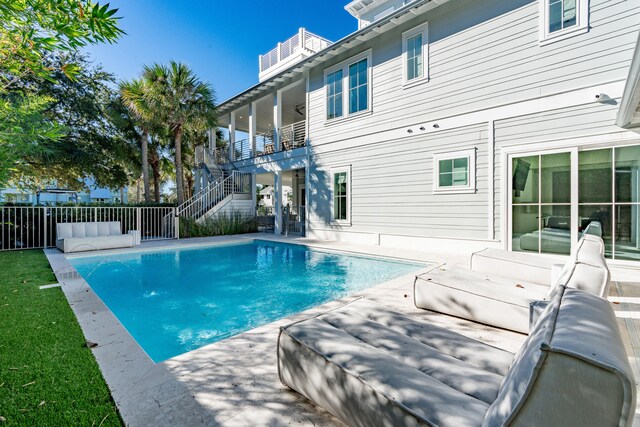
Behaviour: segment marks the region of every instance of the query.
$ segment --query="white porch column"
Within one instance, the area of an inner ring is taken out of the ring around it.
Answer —
[[[229,125],[228,131],[229,133],[229,160],[232,161],[234,160],[235,142],[236,115],[234,110],[230,112]]]
[[[282,96],[280,91],[276,91],[274,95],[273,121],[274,127],[274,151],[279,153],[280,149],[280,129],[282,125]]]
[[[282,226],[283,222],[282,213],[282,171],[276,170],[274,173],[274,197],[273,206],[275,218],[274,223],[274,234],[279,236],[282,232]]]
[[[256,116],[257,111],[255,102],[251,102],[249,105],[249,117],[248,115],[249,123],[249,133],[250,153],[250,157],[256,157]]]
[[[252,173],[251,176],[251,182],[250,189],[252,196],[252,214],[254,217],[257,213],[256,211],[257,203],[257,193],[256,188],[257,184],[256,173]]]

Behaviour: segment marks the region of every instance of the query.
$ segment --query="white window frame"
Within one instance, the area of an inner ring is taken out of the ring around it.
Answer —
[[[411,29],[402,34],[402,69],[403,75],[402,79],[403,83],[403,87],[410,87],[414,85],[428,80],[428,24],[427,22]],[[418,34],[422,34],[422,76],[408,80],[408,69],[407,64],[408,60],[407,43],[408,39]]]
[[[457,193],[476,193],[476,148],[469,149],[452,152],[447,152],[435,153],[433,156],[433,192],[438,194]],[[467,158],[468,170],[468,181],[466,186],[461,186],[441,187],[439,184],[439,177],[440,173],[439,166],[440,161],[457,159],[460,158]]]
[[[324,70],[323,99],[325,123],[331,123],[366,114],[371,113],[372,109],[372,60],[371,49],[368,49],[342,62]],[[367,59],[367,109],[349,114],[349,74],[348,76],[349,66],[362,60]],[[331,118],[327,118],[327,76],[341,69],[342,71],[342,108],[342,116]]]
[[[552,43],[556,41],[563,40],[576,35],[588,32],[589,28],[589,0],[576,0],[576,23],[574,26],[550,33],[549,30],[549,8],[550,0],[539,0],[539,41],[540,45],[544,45]]]
[[[340,166],[331,168],[331,175],[330,173],[331,181],[330,187],[331,189],[331,223],[338,225],[351,225],[351,164],[346,166]],[[335,189],[334,185],[335,179],[335,175],[339,173],[345,173],[345,171],[347,175],[346,196],[346,219],[335,219],[334,193]]]

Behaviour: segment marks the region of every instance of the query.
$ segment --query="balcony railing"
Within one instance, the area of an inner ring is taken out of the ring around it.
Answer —
[[[280,146],[282,151],[285,151],[304,146],[306,143],[306,131],[305,121],[301,121],[296,123],[282,127],[279,132],[280,138]]]
[[[202,153],[196,152],[196,159],[214,160],[217,165],[248,159],[254,157],[272,154],[279,151],[288,151],[297,148],[306,146],[306,125],[305,120],[278,128],[280,141],[279,150],[276,149],[275,138],[275,131],[271,131],[259,133],[254,136],[255,149],[255,153],[252,152],[252,145],[249,139],[243,139],[234,142],[231,154],[227,145],[218,147],[211,153]]]
[[[302,51],[307,51],[312,54],[316,53],[332,44],[332,42],[326,39],[309,32],[302,28],[300,28],[299,32],[289,39],[282,43],[278,43],[277,47],[265,54],[259,56],[260,72],[265,71],[293,55]]]

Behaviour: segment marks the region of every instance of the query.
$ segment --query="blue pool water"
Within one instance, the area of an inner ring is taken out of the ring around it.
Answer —
[[[303,246],[277,243],[255,240],[246,243],[202,248],[120,254],[71,258],[70,262],[153,360],[158,362],[351,293],[419,270],[423,265],[317,251]]]

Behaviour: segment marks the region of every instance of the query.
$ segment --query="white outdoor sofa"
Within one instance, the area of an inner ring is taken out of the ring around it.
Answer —
[[[87,222],[65,223],[58,223],[56,227],[56,247],[65,253],[129,247],[133,247],[134,243],[134,236],[131,234],[122,234],[120,221],[112,221],[110,222]]]
[[[520,350],[515,355],[442,328],[402,315],[370,301],[361,299],[335,310],[282,328],[278,340],[278,367],[280,381],[351,426],[555,426],[631,426],[636,402],[634,380],[614,313],[607,301],[589,293],[559,286]]]
[[[514,254],[512,260],[498,259],[492,269],[485,265],[484,271],[474,271],[459,267],[442,265],[416,277],[414,284],[414,300],[416,307],[439,312],[494,326],[528,334],[530,319],[530,304],[534,301],[549,299],[556,286],[561,285],[582,290],[606,298],[611,284],[610,275],[603,253],[604,243],[600,237],[585,234],[578,243],[577,248],[565,263],[554,282],[549,281],[550,273],[540,275],[541,280],[536,280],[536,276],[541,269],[532,259],[532,264],[527,264],[524,257]],[[491,264],[490,260],[484,259],[484,263]],[[538,256],[534,256],[540,260],[545,258]]]

